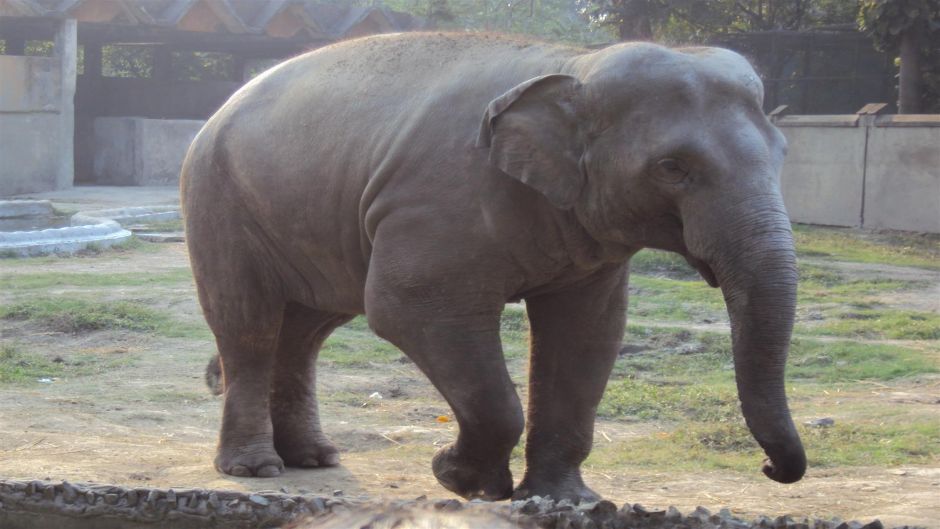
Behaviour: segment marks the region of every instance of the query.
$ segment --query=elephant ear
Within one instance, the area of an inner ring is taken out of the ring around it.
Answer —
[[[554,206],[570,210],[581,193],[584,181],[580,166],[583,147],[579,132],[576,100],[581,83],[569,75],[550,74],[531,79],[518,85],[489,103],[484,114],[476,146],[490,148],[489,161],[505,173],[542,193]]]

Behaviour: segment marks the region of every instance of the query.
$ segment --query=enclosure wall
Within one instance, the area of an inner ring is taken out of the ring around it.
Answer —
[[[940,115],[892,115],[879,117],[846,115],[842,116],[790,116],[778,119],[776,123],[787,137],[790,148],[784,165],[781,186],[788,211],[793,221],[811,224],[940,233]]]
[[[0,196],[45,191],[70,187],[73,182],[73,157],[72,142],[74,123],[74,107],[76,52],[76,26],[74,20],[61,21],[55,40],[55,57],[0,55],[0,131]]]
[[[190,144],[204,122],[199,120],[166,120],[118,117],[94,119],[94,175],[96,183],[116,185],[176,185],[178,181],[183,159]]]

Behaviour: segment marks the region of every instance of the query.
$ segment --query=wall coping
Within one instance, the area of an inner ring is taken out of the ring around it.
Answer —
[[[858,126],[860,117],[854,114],[846,115],[787,115],[775,119],[774,122],[778,127],[802,127],[807,126],[853,128]]]
[[[896,114],[879,116],[875,120],[874,125],[877,127],[940,127],[940,114]]]

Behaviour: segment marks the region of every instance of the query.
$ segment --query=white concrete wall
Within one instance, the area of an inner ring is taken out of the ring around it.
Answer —
[[[73,159],[74,109],[73,104],[75,89],[77,43],[76,20],[63,20],[56,36],[54,57],[36,57],[0,55],[0,196],[46,191],[70,187],[74,179]]]
[[[898,126],[896,122],[886,121],[871,128],[869,134],[864,217],[866,227],[940,233],[940,115],[934,127],[922,126]]]
[[[163,120],[127,117],[95,118],[94,127],[94,158],[93,169],[96,183],[118,185],[172,185],[178,183],[183,159],[190,144],[205,122],[200,120]]]
[[[910,116],[853,116],[789,116],[777,120],[776,124],[788,139],[790,149],[782,172],[781,187],[790,217],[795,222],[836,226],[896,229],[910,231],[940,233],[940,115]]]
[[[865,162],[865,129],[857,127],[857,116],[800,116],[785,123],[777,123],[788,140],[789,148],[782,173],[781,186],[788,212],[794,221],[803,223],[853,227],[860,225],[863,196],[862,178]]]

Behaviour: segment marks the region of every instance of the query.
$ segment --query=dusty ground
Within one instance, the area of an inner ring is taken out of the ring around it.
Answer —
[[[344,450],[342,466],[329,469],[289,470],[281,478],[245,479],[218,474],[211,466],[220,415],[220,399],[207,395],[201,371],[214,349],[204,338],[169,338],[127,331],[97,331],[80,334],[51,333],[33,323],[0,320],[1,339],[66,359],[78,353],[127,358],[129,366],[92,375],[25,385],[0,385],[0,477],[60,479],[161,487],[206,487],[245,490],[286,490],[352,496],[409,498],[424,495],[434,499],[451,496],[433,480],[428,463],[436,447],[454,439],[456,424],[438,421],[450,411],[415,367],[406,361],[373,366],[322,365],[320,379],[324,428]],[[754,462],[754,473],[653,471],[630,468],[585,468],[586,481],[608,499],[654,507],[676,506],[685,512],[701,504],[713,510],[729,506],[736,515],[794,514],[867,520],[878,517],[888,525],[914,524],[940,529],[940,466],[812,469],[801,483],[786,486],[767,481],[758,471],[759,460]],[[166,244],[154,252],[110,252],[88,258],[6,261],[0,276],[66,271],[160,273],[185,268],[188,264],[183,244]],[[847,399],[860,399],[903,412],[933,413],[940,422],[940,378],[920,378],[914,381],[874,385],[850,395],[821,395],[815,398],[836,408]],[[198,320],[199,312],[191,285],[180,287],[143,286],[96,289],[103,298],[156,300],[184,319]],[[904,304],[937,312],[939,275],[930,271],[876,270],[870,265],[844,265],[858,273],[918,273],[933,285],[917,293],[905,293]],[[650,433],[655,426],[600,420],[594,440],[599,446]],[[43,294],[87,292],[96,288],[52,287]],[[0,304],[10,302],[14,294],[0,291]],[[515,476],[521,476],[520,463],[516,461]],[[384,398],[369,398],[376,391]]]

